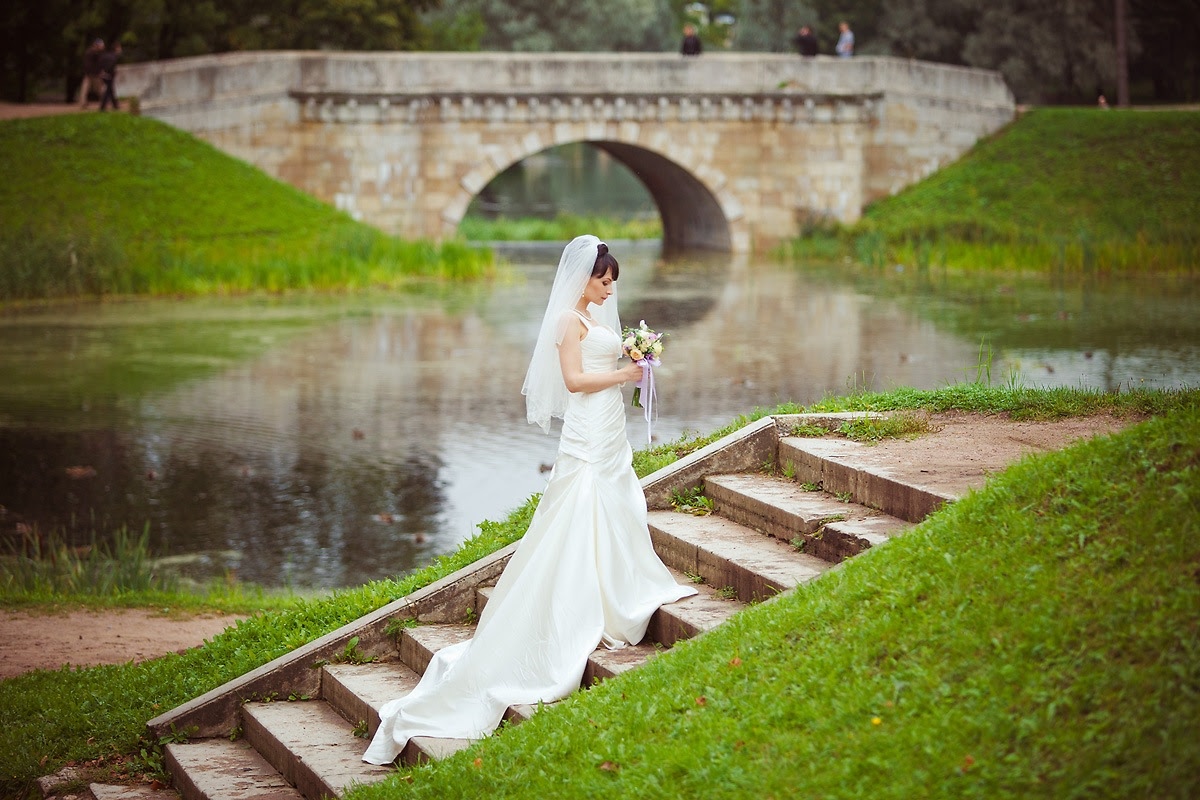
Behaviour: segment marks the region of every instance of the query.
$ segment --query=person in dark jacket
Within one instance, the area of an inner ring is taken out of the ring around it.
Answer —
[[[111,49],[104,51],[100,54],[99,61],[104,90],[99,110],[104,111],[110,102],[114,110],[119,110],[119,104],[115,92],[115,85],[117,66],[122,50],[121,42],[117,41],[112,45]]]
[[[702,43],[693,25],[686,25],[684,28],[684,35],[681,46],[681,54],[685,56],[699,56],[702,51]]]
[[[81,108],[87,108],[90,95],[94,91],[98,96],[103,90],[101,76],[100,57],[104,50],[104,42],[100,39],[95,39],[85,52],[83,59],[83,67],[84,75],[79,92],[79,101]]]
[[[801,56],[806,57],[815,57],[818,53],[818,41],[816,37],[809,26],[805,25],[800,28],[793,40],[794,45]]]

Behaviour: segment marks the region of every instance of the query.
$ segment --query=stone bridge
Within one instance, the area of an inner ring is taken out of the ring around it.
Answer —
[[[761,250],[797,233],[806,222],[820,218],[854,222],[866,204],[896,192],[954,160],[977,141],[1012,120],[1013,95],[995,72],[885,57],[807,58],[767,54],[716,54],[693,58],[664,54],[573,54],[252,52],[137,64],[121,68],[121,94],[138,96],[142,113],[179,127],[364,221],[397,235],[438,239],[453,236],[472,199],[506,167],[553,146],[582,141],[602,149],[632,170],[653,197],[662,219],[665,249]]]

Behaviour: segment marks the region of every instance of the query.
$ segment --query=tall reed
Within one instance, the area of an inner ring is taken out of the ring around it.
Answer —
[[[141,592],[151,590],[174,591],[177,587],[177,579],[156,569],[149,547],[149,528],[147,524],[140,534],[133,534],[124,526],[114,531],[110,541],[99,540],[93,531],[88,544],[81,546],[70,545],[57,531],[44,535],[35,528],[23,529],[20,538],[9,546],[0,559],[0,595],[73,595],[110,596],[130,591]]]
[[[460,223],[459,234],[470,241],[566,241],[582,233],[590,232],[607,239],[657,239],[662,237],[662,227],[660,218],[619,219],[605,216],[587,216],[561,213],[552,219],[529,218],[501,219],[491,219],[469,216]]]
[[[0,229],[0,300],[102,294],[112,286],[115,274],[126,264],[126,256],[119,240],[110,233],[97,226],[80,226],[69,229],[36,230],[27,225]]]

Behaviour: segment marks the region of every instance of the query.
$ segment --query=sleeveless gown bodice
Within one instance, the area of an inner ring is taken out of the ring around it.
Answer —
[[[595,392],[570,394],[565,412],[558,456],[530,525],[486,605],[472,639],[437,652],[414,691],[382,706],[380,726],[362,759],[380,765],[393,761],[411,737],[482,738],[496,729],[508,705],[557,701],[579,687],[588,658],[599,643],[612,649],[640,641],[656,608],[695,593],[695,588],[678,584],[654,552],[648,530],[645,497],[632,466],[632,451],[625,434],[625,411],[619,385]],[[587,373],[613,372],[622,353],[619,333],[584,320],[587,331],[581,342],[582,368]]]

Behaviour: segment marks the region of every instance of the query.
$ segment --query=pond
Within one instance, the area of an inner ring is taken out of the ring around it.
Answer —
[[[484,520],[498,520],[544,487],[558,438],[526,423],[520,389],[561,244],[512,246],[503,253],[512,268],[496,283],[414,293],[111,302],[4,311],[0,324],[0,538],[11,543],[21,530],[58,531],[77,543],[120,527],[149,528],[152,550],[183,574],[201,580],[229,576],[265,586],[325,590],[410,571],[455,548]],[[1193,387],[1200,383],[1200,332],[1196,280],[1111,280],[1005,276],[973,278],[838,265],[791,265],[728,256],[661,261],[657,243],[613,243],[622,265],[619,293],[623,323],[646,322],[669,333],[653,433],[656,443],[713,430],[752,410],[866,389],[931,388],[967,381],[1105,389]],[[630,411],[627,434],[636,448],[647,442],[647,423]]]

